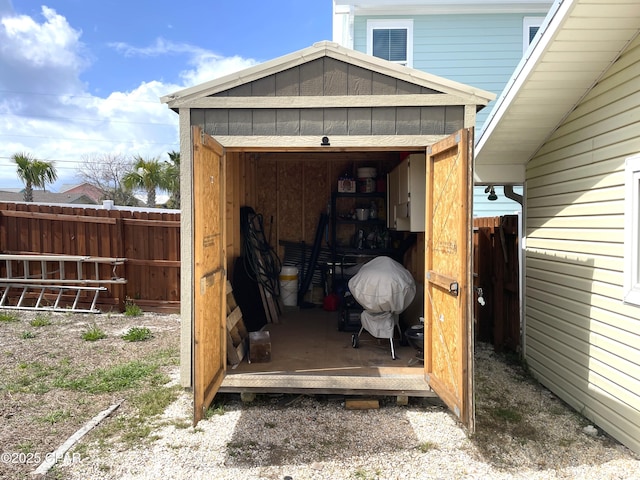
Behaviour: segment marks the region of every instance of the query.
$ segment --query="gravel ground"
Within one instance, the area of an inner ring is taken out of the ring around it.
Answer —
[[[479,345],[476,357],[477,433],[469,437],[447,410],[435,400],[415,399],[407,406],[397,406],[392,398],[382,398],[378,410],[345,410],[342,398],[283,395],[260,396],[252,404],[242,404],[236,396],[217,397],[215,410],[195,428],[190,426],[191,397],[185,392],[157,420],[148,441],[132,449],[116,444],[98,446],[89,439],[83,441],[81,460],[73,465],[59,465],[50,474],[51,478],[76,479],[275,479],[550,479],[640,479],[640,459],[597,429],[529,378],[520,367],[495,354],[486,345]]]

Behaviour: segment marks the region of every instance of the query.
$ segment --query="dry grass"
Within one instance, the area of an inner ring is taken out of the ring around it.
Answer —
[[[23,453],[22,459],[34,459],[36,453],[42,457],[57,448],[89,419],[115,402],[126,399],[115,415],[114,428],[102,430],[101,434],[105,442],[114,436],[127,437],[132,441],[139,441],[150,433],[144,431],[144,418],[160,413],[177,395],[177,388],[166,384],[171,380],[167,374],[178,364],[179,319],[178,315],[163,315],[147,314],[137,317],[114,314],[48,314],[20,311],[1,311],[0,317],[0,438],[4,453]],[[38,465],[1,462],[0,478],[26,478]],[[147,328],[153,336],[145,341],[129,342],[121,337],[132,328]],[[86,333],[99,331],[105,335],[90,336],[89,342]]]

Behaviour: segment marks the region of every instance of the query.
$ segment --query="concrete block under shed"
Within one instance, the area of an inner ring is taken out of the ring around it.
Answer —
[[[270,333],[266,331],[249,332],[249,363],[255,362],[256,363],[263,363],[271,361],[271,348]]]

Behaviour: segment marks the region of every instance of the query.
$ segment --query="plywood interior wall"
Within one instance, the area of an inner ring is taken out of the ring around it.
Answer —
[[[227,152],[227,266],[231,269],[235,260],[241,253],[240,220],[240,206],[249,206],[262,215],[265,234],[282,260],[285,253],[280,241],[305,242],[310,248],[313,244],[321,213],[326,212],[332,192],[336,191],[339,177],[346,172],[356,176],[357,167],[375,167],[379,174],[386,175],[400,160],[400,152],[302,152],[298,153],[284,152]],[[405,266],[420,280],[423,276],[423,235],[418,235],[418,242],[405,256]],[[323,239],[323,247],[328,246]],[[228,277],[232,279],[230,271]]]

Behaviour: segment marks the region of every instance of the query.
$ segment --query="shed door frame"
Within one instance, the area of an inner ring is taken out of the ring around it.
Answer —
[[[472,269],[473,127],[459,131],[427,148],[425,211],[425,340],[424,359],[425,375],[431,387],[471,432],[475,431],[475,416],[473,376],[474,361],[473,354],[473,323],[471,314],[473,297]]]
[[[194,305],[192,323],[192,379],[194,404],[193,425],[203,418],[225,376],[226,370],[226,244],[225,193],[226,173],[225,166],[226,160],[224,147],[198,127],[192,127],[193,175],[193,198],[195,199],[193,217],[193,284]]]
[[[473,141],[473,128],[462,130],[426,148],[427,156],[426,192],[425,273],[429,277],[425,283],[425,375],[430,386],[453,411],[471,432],[475,427],[473,396],[473,363],[472,322],[470,317],[471,293],[471,244],[472,236],[471,209]],[[211,403],[226,373],[226,338],[225,334],[226,300],[226,230],[225,213],[226,155],[225,148],[198,127],[192,127],[193,153],[193,196],[195,200],[193,221],[194,309],[192,337],[192,383],[194,391],[194,424],[200,420]],[[449,277],[431,270],[441,252],[429,247],[433,242],[433,222],[439,218],[429,210],[434,207],[433,177],[440,156],[455,152],[461,160],[455,179],[462,182],[458,198],[465,211],[464,221],[455,226],[466,259],[462,273],[456,273],[459,292],[456,302],[458,309],[455,352],[459,352],[453,388],[433,365],[437,355],[448,342],[432,343],[435,339],[433,323],[428,321],[429,315],[436,315],[437,309],[432,306],[433,289]],[[207,199],[220,201],[217,208],[220,221],[217,234],[202,205]],[[210,296],[214,308],[207,307],[205,296]],[[327,151],[327,149],[309,148],[308,151]],[[349,149],[360,151],[363,147],[354,147]],[[251,152],[252,146],[241,150]],[[203,252],[211,252],[205,259]]]

